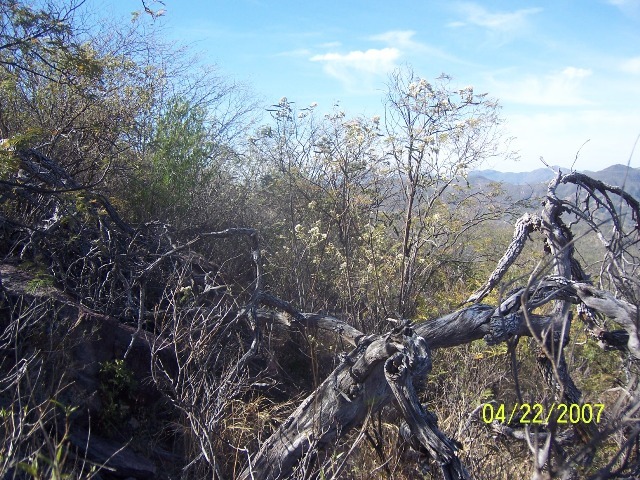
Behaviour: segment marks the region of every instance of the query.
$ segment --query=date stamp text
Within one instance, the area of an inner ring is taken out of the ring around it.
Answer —
[[[549,405],[545,405],[538,403],[516,403],[511,409],[503,404],[485,403],[482,407],[482,420],[488,424],[495,422],[510,424],[514,421],[521,424],[546,425],[554,419],[559,424],[600,423],[605,405],[600,403],[587,403],[583,404],[571,403],[553,403]]]

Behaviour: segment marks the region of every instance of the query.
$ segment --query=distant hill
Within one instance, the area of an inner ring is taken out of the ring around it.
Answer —
[[[608,184],[622,187],[637,199],[640,200],[640,169],[636,168],[628,167],[624,165],[616,164],[596,172],[586,171],[584,173],[604,182]]]
[[[502,183],[504,190],[514,198],[535,198],[544,196],[548,182],[554,177],[555,173],[550,168],[541,168],[528,172],[501,172],[494,170],[479,170],[470,172],[468,179],[470,184],[476,188],[480,188],[493,182]],[[620,164],[616,164],[599,171],[585,171],[581,172],[608,184],[622,187],[637,199],[640,199],[640,169],[625,166]],[[554,170],[560,169],[563,173],[567,173],[571,169],[554,166]],[[562,190],[558,191],[562,196]]]
[[[529,172],[502,172],[495,170],[479,170],[470,172],[469,177],[472,178],[481,177],[491,181],[507,183],[514,185],[525,185],[551,181],[555,174],[548,168],[540,168]],[[556,166],[552,168],[556,169],[560,168],[563,172],[570,170]]]

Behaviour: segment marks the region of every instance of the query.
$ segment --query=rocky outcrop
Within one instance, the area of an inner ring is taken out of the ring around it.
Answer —
[[[139,480],[144,480],[156,478],[157,472],[157,468],[151,461],[144,457],[135,453],[129,448],[119,443],[102,438],[85,430],[80,430],[70,434],[70,440],[73,446],[77,448],[84,457],[100,466],[101,470],[107,475],[122,479],[133,478]]]
[[[69,441],[79,456],[103,467],[100,478],[130,478],[141,479],[158,478],[158,467],[167,461],[162,456],[173,456],[169,453],[155,454],[152,448],[145,449],[155,461],[138,454],[127,444],[136,433],[132,426],[133,419],[127,423],[129,430],[123,433],[119,428],[118,440],[105,438],[106,434],[95,427],[95,420],[101,417],[104,407],[104,386],[100,371],[105,363],[123,359],[127,370],[135,380],[135,391],[130,392],[138,408],[150,407],[162,397],[151,380],[151,350],[153,337],[149,332],[141,331],[114,318],[91,311],[72,297],[16,263],[1,263],[0,268],[0,331],[6,332],[16,328],[8,324],[20,318],[29,319],[29,323],[22,326],[18,334],[25,338],[24,348],[35,350],[49,349],[55,361],[43,366],[65,382],[56,400],[65,405],[76,407],[70,426]],[[4,356],[12,353],[3,351]]]

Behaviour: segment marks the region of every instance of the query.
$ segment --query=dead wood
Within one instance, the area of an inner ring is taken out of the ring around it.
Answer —
[[[22,177],[0,182],[1,205],[11,202],[21,207],[17,214],[9,208],[0,215],[0,226],[3,230],[2,253],[18,262],[41,258],[53,283],[50,298],[105,319],[101,332],[115,321],[124,325],[129,347],[143,345],[150,358],[150,373],[157,388],[185,418],[199,454],[192,462],[204,459],[220,477],[220,432],[233,402],[241,400],[266,383],[268,350],[263,331],[274,324],[307,333],[316,329],[330,331],[355,348],[339,357],[340,363],[266,439],[246,450],[248,460],[240,479],[281,480],[312,465],[313,461],[386,407],[395,410],[408,429],[410,444],[439,463],[445,479],[471,478],[458,456],[460,443],[439,429],[436,416],[420,403],[418,388],[432,369],[430,351],[483,340],[491,346],[506,341],[514,352],[520,337],[527,336],[537,340],[540,370],[557,400],[581,405],[581,393],[574,383],[564,353],[574,322],[573,309],[578,306],[578,318],[604,346],[628,351],[633,362],[640,360],[640,339],[638,331],[638,202],[622,190],[573,172],[563,176],[560,171],[550,185],[540,215],[528,214],[517,221],[512,241],[485,284],[468,298],[467,305],[446,315],[414,325],[402,318],[387,334],[368,335],[339,318],[326,314],[298,311],[295,306],[267,291],[259,233],[253,228],[233,228],[201,233],[182,243],[171,238],[169,226],[155,223],[133,227],[125,223],[105,196],[75,181],[54,161],[35,151],[18,152]],[[220,282],[216,271],[208,266],[204,270],[193,251],[202,241],[240,239],[253,271],[252,279],[235,292]],[[587,223],[608,252],[602,270],[611,282],[592,285],[574,255],[575,238],[565,217],[570,214]],[[496,305],[479,303],[498,288],[534,231],[541,234],[547,262],[524,283],[501,295]],[[534,457],[536,474],[543,474],[553,456],[552,441],[576,437],[553,424],[534,441],[507,426],[499,429],[502,435],[526,439]],[[0,268],[0,291],[4,309],[17,319],[29,315],[30,325],[37,321],[36,315],[6,307],[17,295],[29,299],[14,268]],[[573,184],[579,192],[573,200],[560,198],[555,191],[560,184]],[[600,317],[607,317],[623,330],[607,331],[603,326]],[[595,429],[579,440],[592,443],[603,436]],[[15,344],[22,331],[6,328]],[[622,209],[630,213],[631,220],[621,219]],[[550,303],[543,315],[535,310]]]

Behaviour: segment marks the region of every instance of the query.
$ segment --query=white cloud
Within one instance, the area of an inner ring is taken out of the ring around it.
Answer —
[[[570,66],[564,69],[560,74],[560,78],[571,80],[574,79],[578,79],[585,78],[591,75],[592,71],[588,69],[578,68]]]
[[[449,26],[458,27],[469,24],[483,27],[493,31],[508,32],[520,30],[526,25],[529,16],[541,12],[541,8],[533,8],[521,9],[510,12],[490,12],[482,6],[475,3],[459,3],[456,8],[466,19],[463,21],[450,22]]]
[[[400,56],[400,52],[394,48],[385,48],[383,49],[371,49],[364,51],[356,50],[345,54],[335,53],[331,53],[316,55],[311,58],[311,61],[316,61],[325,62],[328,64],[340,65],[358,70],[366,71],[372,73],[384,72],[394,65],[394,61]]]
[[[640,0],[608,0],[608,3],[617,7],[622,8],[635,8],[640,7]]]
[[[633,74],[640,74],[640,56],[626,60],[622,63],[621,68],[625,72]]]
[[[346,53],[330,52],[311,56],[310,61],[322,63],[325,73],[341,81],[346,89],[353,93],[372,93],[375,84],[398,66],[398,60],[402,57],[419,55],[423,58],[430,57],[461,63],[460,61],[437,48],[415,40],[416,32],[412,30],[392,30],[366,37],[364,40],[383,44],[382,48],[376,48],[353,50]]]
[[[582,82],[592,74],[592,70],[569,66],[561,71],[541,76],[530,75],[518,80],[507,82],[496,81],[493,90],[496,96],[502,100],[520,104],[543,106],[573,106],[586,105],[591,102],[582,96]]]
[[[347,88],[353,89],[360,86],[368,87],[376,77],[386,75],[397,66],[396,62],[402,53],[396,48],[384,48],[382,49],[355,50],[345,54],[337,53],[330,53],[315,55],[310,58],[311,61],[322,63],[326,73],[344,83]]]

